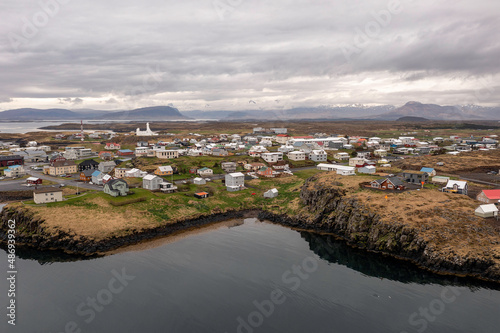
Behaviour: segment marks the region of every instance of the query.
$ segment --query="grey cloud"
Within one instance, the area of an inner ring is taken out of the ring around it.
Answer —
[[[497,1],[489,0],[473,3],[462,1],[417,1],[401,0],[402,13],[391,15],[391,20],[348,61],[340,45],[355,45],[358,32],[363,32],[369,22],[376,22],[374,14],[387,10],[389,0],[365,2],[357,1],[244,1],[221,20],[211,1],[177,1],[151,0],[145,4],[129,0],[70,2],[60,8],[58,13],[17,51],[13,50],[7,37],[13,33],[22,34],[22,17],[29,18],[40,8],[37,0],[4,1],[0,7],[6,18],[0,24],[0,68],[2,72],[0,87],[2,94],[18,103],[32,99],[61,99],[66,103],[89,105],[99,99],[110,107],[121,108],[123,101],[128,99],[141,106],[151,103],[167,104],[172,102],[180,108],[191,105],[232,108],[234,103],[244,104],[254,99],[263,107],[272,107],[279,99],[283,106],[330,104],[350,102],[400,104],[411,98],[416,99],[441,93],[441,99],[449,102],[469,99],[474,81],[486,75],[500,76],[500,54],[499,21],[491,15],[500,9]],[[483,103],[499,103],[499,94],[490,94]],[[461,78],[463,87],[457,87],[457,81],[444,85],[451,78]],[[405,82],[404,93],[398,91],[398,82]],[[366,79],[374,82],[373,87],[365,87]],[[428,89],[421,87],[422,82],[429,83]]]

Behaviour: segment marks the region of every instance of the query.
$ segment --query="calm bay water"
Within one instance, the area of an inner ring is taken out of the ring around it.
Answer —
[[[251,219],[213,226],[177,237],[164,239],[134,247],[128,251],[97,259],[70,261],[76,259],[51,253],[42,255],[24,251],[18,252],[17,311],[17,326],[7,325],[5,296],[8,288],[6,279],[0,279],[0,293],[2,297],[2,315],[1,332],[84,332],[289,332],[497,332],[500,325],[500,291],[489,285],[455,280],[451,277],[440,277],[415,268],[409,264],[351,249],[329,236],[297,231]],[[0,257],[6,268],[7,256],[2,249]]]

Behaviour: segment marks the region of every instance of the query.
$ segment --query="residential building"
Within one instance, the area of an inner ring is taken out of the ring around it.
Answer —
[[[334,154],[334,159],[341,160],[341,161],[348,160],[350,159],[350,155],[346,152],[338,152]]]
[[[49,168],[49,174],[55,176],[66,174],[70,174],[77,173],[78,169],[78,167],[74,161],[67,160],[65,161],[61,161],[52,163],[52,164]]]
[[[494,204],[487,204],[483,205],[480,205],[475,211],[475,215],[481,217],[485,218],[492,217],[498,217],[498,211],[499,211],[496,205]]]
[[[382,157],[386,157],[388,155],[388,151],[384,149],[376,149],[378,150],[374,150],[373,155],[375,156]]]
[[[271,167],[267,167],[263,166],[265,167],[260,168],[257,172],[258,175],[266,177],[273,177],[273,169]]]
[[[168,176],[173,175],[173,168],[170,166],[159,166],[154,172],[155,175],[160,176]]]
[[[165,181],[161,183],[160,183],[159,187],[160,191],[164,192],[165,193],[172,193],[176,191],[178,187],[169,182],[165,182]]]
[[[446,184],[450,179],[450,177],[442,176],[434,176],[431,180],[432,183]]]
[[[129,168],[115,168],[114,171],[115,178],[124,178],[127,171],[132,170]]]
[[[443,192],[454,193],[467,195],[468,193],[468,185],[466,181],[450,180],[449,180],[446,185],[442,189]]]
[[[227,150],[220,148],[216,148],[212,150],[212,155],[215,156],[228,156],[229,154]]]
[[[317,165],[317,169],[319,170],[328,171],[335,171],[337,174],[342,175],[355,175],[355,167],[344,166],[337,164],[327,164],[321,163]]]
[[[199,199],[207,198],[209,197],[209,193],[205,192],[197,192],[199,193],[194,193],[194,197],[198,198]]]
[[[237,167],[237,163],[233,162],[222,162],[221,164],[221,168],[227,173],[231,173],[235,172]]]
[[[349,166],[356,167],[354,166],[360,165],[364,165],[366,161],[366,159],[362,157],[354,157],[349,159]]]
[[[256,162],[252,163],[249,163],[244,165],[244,169],[247,170],[252,171],[256,171],[265,166],[265,164],[263,163]]]
[[[287,154],[288,159],[292,160],[293,161],[301,161],[306,159],[306,154],[302,151],[294,151]]]
[[[98,170],[95,170],[91,175],[91,179],[94,184],[99,185],[103,185],[103,178],[105,174]]]
[[[114,156],[114,154],[110,151],[100,151],[98,155],[100,159],[105,160],[112,160]]]
[[[323,150],[313,150],[309,155],[309,159],[315,162],[326,162],[327,160],[327,153]]]
[[[44,181],[40,178],[34,177],[30,177],[26,179],[27,183],[27,184],[36,185],[41,185],[43,182]]]
[[[278,190],[275,188],[269,190],[264,193],[264,197],[269,198],[274,198],[278,196]]]
[[[179,152],[176,150],[170,150],[159,149],[155,150],[156,154],[156,158],[157,157],[161,159],[171,159],[178,158],[179,156]]]
[[[125,172],[124,178],[141,178],[147,175],[147,172],[141,170],[136,168],[131,169],[126,171]]]
[[[206,184],[206,180],[205,179],[200,177],[197,177],[193,179],[193,183],[197,185],[204,185]]]
[[[358,173],[367,174],[374,174],[376,171],[376,167],[371,165],[365,165],[367,166],[359,167],[358,169]]]
[[[99,163],[92,159],[83,161],[79,164],[78,165],[78,171],[90,170],[94,170],[98,169],[99,165]]]
[[[26,172],[23,165],[12,165],[5,169],[4,172],[5,177],[9,177],[11,178],[24,176],[26,173]]]
[[[276,142],[277,142],[284,145],[284,144],[288,143],[287,142],[290,138],[290,136],[286,134],[278,134],[276,137]]]
[[[157,190],[160,188],[160,184],[164,181],[162,178],[155,175],[147,175],[143,177],[143,183],[142,187],[145,189],[152,190]]]
[[[228,192],[229,191],[238,191],[244,189],[244,174],[240,172],[235,173],[225,174],[225,184]]]
[[[97,169],[102,172],[105,173],[110,173],[116,167],[116,163],[113,161],[104,161],[100,163],[99,164]]]
[[[202,177],[209,177],[213,175],[213,170],[209,168],[205,167],[197,170],[197,174],[201,176]]]
[[[51,188],[44,188],[38,189],[33,191],[33,199],[36,204],[40,204],[63,201],[62,189],[50,187]]]
[[[275,152],[273,153],[262,153],[261,155],[262,159],[268,163],[276,163],[283,160],[283,153],[279,152]]]
[[[80,181],[84,182],[88,182],[92,181],[92,174],[96,171],[92,169],[88,169],[90,170],[85,170],[80,172]]]
[[[477,195],[476,199],[479,201],[489,204],[493,204],[500,203],[500,189],[494,189],[492,190],[483,190]]]
[[[428,182],[429,176],[426,172],[419,171],[405,170],[402,176],[405,181],[409,183],[414,183],[419,184]]]
[[[134,152],[132,150],[128,149],[122,149],[118,150],[116,154],[118,155],[116,156],[133,156],[134,154]]]
[[[420,171],[423,172],[425,172],[431,177],[437,176],[435,175],[437,174],[435,169],[433,168],[426,167],[422,167]]]
[[[117,143],[106,143],[105,145],[105,149],[110,150],[119,150],[121,149],[121,145]]]
[[[122,196],[126,196],[128,194],[129,190],[129,186],[127,182],[125,180],[121,179],[112,179],[104,185],[104,190],[103,188],[104,193],[108,194],[114,197]]]
[[[385,190],[387,189],[392,190],[402,190],[406,189],[405,185],[404,184],[399,178],[395,177],[391,177],[389,178],[385,178],[374,180],[370,183],[370,187]]]

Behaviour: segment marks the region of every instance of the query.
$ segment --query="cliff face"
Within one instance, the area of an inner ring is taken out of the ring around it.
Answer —
[[[500,237],[498,232],[470,216],[465,216],[463,221],[459,219],[464,213],[457,208],[449,209],[454,215],[446,215],[442,207],[451,204],[440,200],[447,197],[442,194],[438,195],[433,192],[424,193],[388,194],[395,197],[392,202],[373,192],[359,192],[359,187],[347,186],[336,181],[334,176],[325,175],[320,178],[314,177],[307,180],[301,190],[300,195],[301,207],[293,215],[263,210],[259,212],[258,217],[286,226],[320,232],[332,233],[344,239],[352,246],[370,251],[376,251],[395,257],[408,260],[435,272],[467,276],[500,282]],[[25,208],[7,206],[0,215],[0,243],[6,239],[7,221],[11,219],[16,221],[16,242],[20,245],[26,245],[42,250],[57,249],[76,254],[91,255],[97,254],[142,241],[171,234],[175,232],[234,218],[242,218],[249,211],[230,211],[225,213],[191,216],[182,221],[171,224],[131,232],[123,236],[111,237],[98,241],[92,240],[79,235],[46,229],[43,222]],[[434,203],[442,206],[432,208],[422,200],[421,195],[431,195]],[[465,205],[467,198],[457,200],[457,205]],[[344,179],[344,183],[355,178]],[[393,212],[386,213],[390,207]]]
[[[426,240],[420,229],[392,220],[384,219],[370,208],[370,204],[359,200],[346,194],[346,190],[336,186],[314,184],[314,179],[309,179],[301,190],[301,202],[307,206],[302,213],[294,217],[279,215],[267,212],[260,213],[258,218],[267,219],[285,225],[297,228],[332,233],[344,239],[352,246],[372,251],[381,252],[397,258],[410,260],[422,267],[437,272],[468,276],[490,280],[500,281],[500,268],[498,255],[488,253],[476,253],[472,251],[464,255],[458,255],[451,247]]]

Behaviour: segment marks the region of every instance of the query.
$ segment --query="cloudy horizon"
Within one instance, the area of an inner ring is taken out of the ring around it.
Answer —
[[[325,105],[361,104],[374,105],[390,104],[400,106],[411,100],[444,105],[475,104],[486,106],[500,106],[500,23],[496,17],[500,7],[498,1],[488,0],[479,2],[412,0],[341,1],[301,0],[268,2],[264,1],[226,0],[186,1],[152,0],[140,3],[128,0],[93,1],[51,0],[8,0],[0,4],[4,17],[0,24],[0,66],[2,73],[0,92],[0,111],[24,107],[117,110],[170,104],[181,111],[204,110],[284,109]]]

